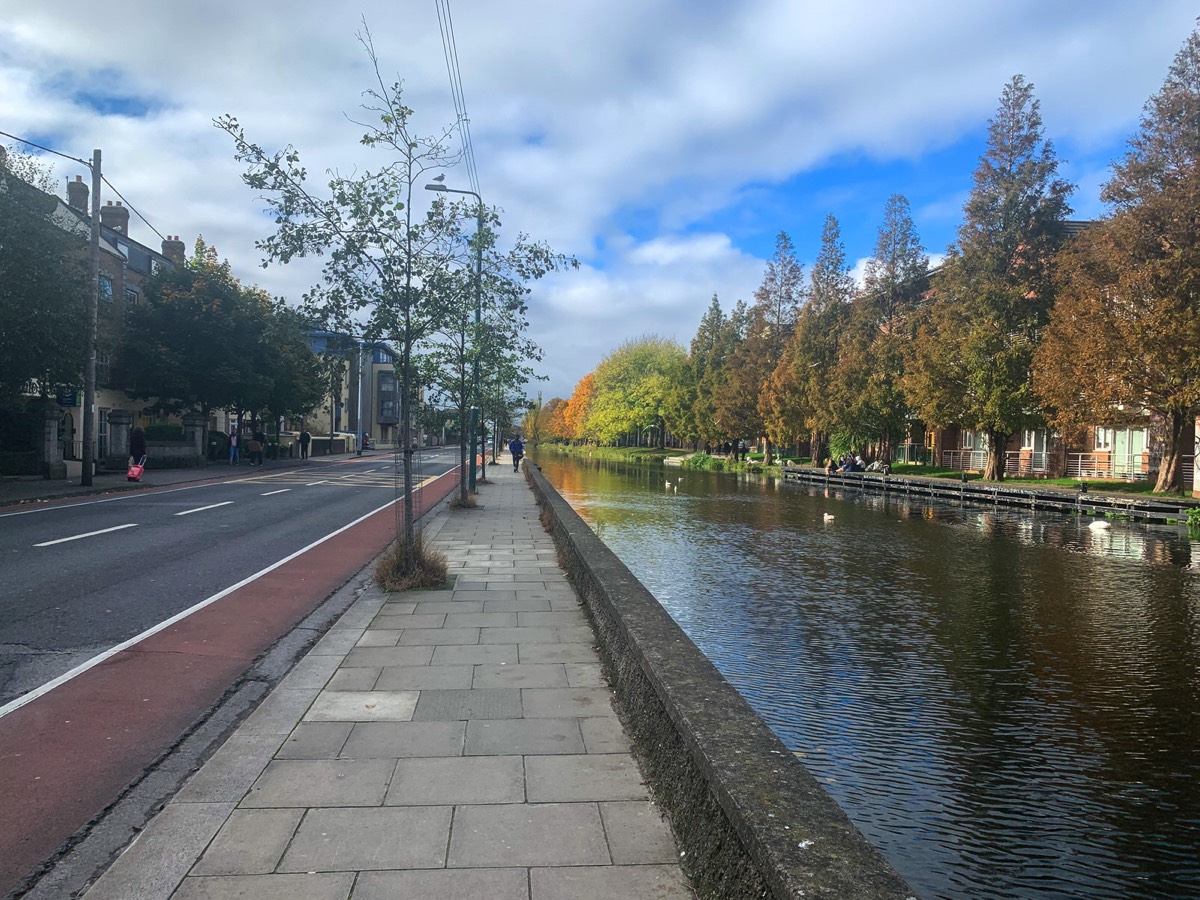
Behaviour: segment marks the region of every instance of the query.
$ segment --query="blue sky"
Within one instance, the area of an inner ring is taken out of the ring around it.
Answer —
[[[576,381],[625,340],[653,333],[688,344],[713,292],[728,310],[738,298],[751,299],[780,230],[788,231],[803,262],[812,261],[826,214],[838,216],[850,265],[859,267],[871,253],[886,199],[895,192],[908,197],[918,232],[930,253],[941,254],[953,237],[1003,84],[1018,72],[1034,83],[1046,130],[1078,191],[1072,201],[1078,219],[1100,214],[1099,189],[1196,20],[1195,0],[1009,0],[1005,3],[848,0],[835,4],[795,0],[516,0],[510,3],[448,0],[484,202],[501,208],[507,230],[526,233],[580,259],[582,268],[538,283],[530,299],[531,335],[546,351],[530,393],[568,397]],[[186,6],[145,0],[112,0],[102,11],[82,0],[0,1],[0,130],[33,138],[77,158],[100,146],[108,179],[161,234],[180,234],[189,247],[201,233],[244,279],[297,301],[319,276],[313,263],[263,269],[253,243],[267,234],[261,204],[241,182],[229,139],[211,125],[214,117],[234,113],[254,140],[268,147],[297,146],[311,171],[379,164],[357,145],[360,92],[371,85],[371,71],[354,35],[367,21],[386,76],[401,78],[418,133],[434,133],[453,120],[454,111],[434,0],[362,0],[354,6],[264,0],[254,5],[224,0]],[[160,238],[135,216],[130,233],[154,247]],[[60,183],[85,171],[62,161],[54,167]],[[470,187],[464,171],[446,172],[451,186]]]

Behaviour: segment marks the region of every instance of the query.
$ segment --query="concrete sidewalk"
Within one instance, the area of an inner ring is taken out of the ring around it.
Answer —
[[[601,674],[592,631],[541,525],[532,492],[502,459],[479,488],[480,509],[440,512],[425,533],[448,557],[454,584],[448,589],[392,595],[371,586],[85,895],[87,899],[323,900],[421,898],[553,900],[692,897],[669,828],[651,802]]]

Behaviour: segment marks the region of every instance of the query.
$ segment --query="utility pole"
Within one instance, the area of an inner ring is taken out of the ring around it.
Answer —
[[[89,321],[88,348],[86,365],[83,404],[82,459],[81,485],[90,487],[93,483],[94,457],[94,444],[96,432],[96,385],[99,291],[100,233],[101,149],[94,149],[91,167],[92,182],[91,191],[91,224]]]

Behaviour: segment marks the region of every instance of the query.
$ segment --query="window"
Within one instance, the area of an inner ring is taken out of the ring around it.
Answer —
[[[113,299],[113,287],[111,278],[102,274],[99,278],[99,298],[101,303],[111,303]]]
[[[1108,428],[1097,428],[1095,434],[1095,451],[1110,451],[1112,447],[1114,436],[1114,429]]]
[[[111,357],[109,353],[97,350],[96,358],[96,379],[98,384],[107,385],[111,383]]]
[[[976,446],[976,433],[972,430],[963,429],[961,433],[960,438],[960,449],[973,450]]]
[[[127,308],[137,307],[139,299],[139,293],[134,289],[130,288],[126,288],[125,293],[125,301]]]

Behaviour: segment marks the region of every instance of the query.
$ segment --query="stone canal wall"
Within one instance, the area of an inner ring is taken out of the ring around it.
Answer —
[[[542,521],[554,538],[563,565],[583,601],[596,630],[605,671],[617,695],[620,714],[658,802],[667,810],[683,854],[681,861],[700,896],[712,898],[853,898],[867,900],[915,897],[911,889],[866,840],[826,792],[704,656],[656,600],[528,461],[524,469],[540,503]]]

